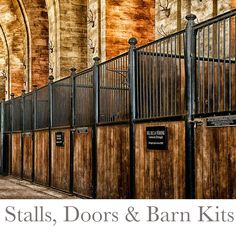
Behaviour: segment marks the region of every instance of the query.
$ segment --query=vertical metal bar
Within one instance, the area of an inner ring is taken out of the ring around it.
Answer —
[[[129,51],[129,73],[130,93],[130,196],[131,198],[135,198],[136,193],[135,192],[135,126],[134,122],[136,118],[136,96],[135,92],[136,84],[135,85],[136,79],[136,64],[135,66],[136,58],[136,49],[137,40],[134,38],[130,38],[129,41],[130,46]]]
[[[145,87],[146,93],[145,100],[145,104],[146,110],[145,108],[146,113],[145,111],[145,116],[146,118],[149,117],[149,99],[148,92],[149,94],[149,89],[148,82],[149,84],[148,77],[148,56],[149,58],[147,48],[146,46],[145,51],[145,67],[144,65],[145,71],[145,77],[144,75],[143,79],[145,82]]]
[[[231,46],[231,39],[232,41],[231,34],[232,33],[231,30],[232,24],[231,20],[231,16],[229,19],[229,83],[228,88],[229,92],[228,99],[228,110],[231,111],[232,109],[232,64],[230,63],[232,63],[231,59],[232,61]]]
[[[75,111],[76,103],[75,105],[76,91],[75,83],[76,73],[76,68],[71,68],[71,74],[70,79],[71,89],[70,94],[71,100],[70,98],[71,106],[71,123],[70,142],[70,193],[73,193],[74,183],[74,154],[75,136]]]
[[[207,55],[207,70],[208,74],[207,79],[208,83],[207,87],[208,85],[207,96],[207,110],[209,114],[210,110],[210,70],[209,66],[210,62],[210,28],[208,24],[207,31],[208,36],[207,47],[208,52]]]
[[[212,112],[215,112],[215,64],[214,66],[215,62],[215,41],[214,37],[215,39],[214,23],[212,26],[212,59],[213,57],[212,64]]]
[[[202,41],[203,39],[202,46],[202,112],[205,113],[205,28],[203,28],[202,31]]]
[[[51,130],[53,125],[53,87],[52,89],[54,77],[52,75],[48,77],[49,82],[48,84],[48,88],[49,98],[48,96],[49,102],[49,107],[48,105],[49,113],[49,122],[48,126],[49,130],[49,186],[51,186],[51,176],[52,156],[52,134]]]
[[[201,82],[200,63],[201,65],[200,60],[200,56],[201,52],[200,48],[201,50],[200,43],[200,32],[201,32],[199,29],[198,34],[198,40],[197,38],[198,44],[198,60],[197,62],[198,66],[197,81],[197,102],[198,104],[197,109],[198,113],[201,113],[202,112],[201,107]]]
[[[160,74],[158,74],[159,70],[158,72],[159,66],[159,60],[160,62],[159,58],[158,49],[158,45],[159,44],[155,43],[156,47],[155,46],[156,52],[156,76],[155,81],[156,79],[155,83],[156,81],[156,114],[155,114],[157,118],[159,115],[159,79],[158,75]]]
[[[24,139],[25,133],[24,135],[25,129],[25,92],[27,91],[23,90],[22,89],[21,104],[21,113],[19,117],[20,117],[21,137],[21,179],[23,179],[24,163]]]
[[[12,175],[12,141],[13,125],[13,115],[14,117],[13,110],[13,105],[14,93],[13,93],[9,96],[11,96],[10,105],[10,175]]]
[[[217,25],[217,35],[218,33],[217,40],[218,38],[217,42],[218,46],[217,48],[218,48],[217,52],[218,50],[218,69],[217,80],[218,82],[217,81],[218,85],[218,112],[220,112],[220,108],[221,108],[220,104],[221,100],[221,91],[220,84],[221,86],[220,81],[221,83],[220,78],[220,22],[218,22]]]
[[[223,66],[223,79],[224,87],[223,86],[224,93],[223,98],[224,100],[223,105],[223,109],[225,112],[226,106],[226,67],[225,69],[226,61],[226,23],[224,18],[223,23],[223,61],[224,59]]]
[[[174,36],[175,40],[175,63],[174,78],[174,102],[175,100],[174,105],[174,113],[176,116],[177,112],[177,42],[176,35]]]
[[[100,97],[100,83],[99,66],[99,62],[100,58],[96,57],[94,58],[93,77],[93,92],[94,98],[93,96],[94,101],[93,102],[94,106],[93,111],[94,116],[93,127],[92,146],[93,146],[92,151],[92,182],[93,190],[92,195],[94,199],[95,199],[97,195],[96,190],[97,192],[97,124],[99,123],[100,109],[100,101],[99,103]]]
[[[32,103],[32,123],[33,139],[33,148],[32,165],[32,182],[34,182],[35,178],[35,131],[37,127],[36,128],[37,116],[37,93],[36,88],[37,90],[37,85],[33,85]]]
[[[160,82],[159,86],[160,90],[159,89],[159,93],[160,109],[160,116],[163,116],[162,103],[162,64],[163,60],[162,55],[162,46],[161,48],[162,43],[160,41],[160,62],[159,66],[160,72],[159,84]]]
[[[185,56],[186,62],[185,66],[186,74],[186,109],[187,113],[186,120],[186,198],[195,198],[195,171],[194,148],[194,133],[193,118],[192,116],[195,112],[195,86],[196,54],[196,33],[193,27],[196,16],[191,14],[186,17],[188,23],[186,29],[185,52]]]

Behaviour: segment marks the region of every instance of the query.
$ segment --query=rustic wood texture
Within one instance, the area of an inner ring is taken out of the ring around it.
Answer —
[[[196,151],[195,155],[196,165],[196,198],[201,199],[223,199],[236,198],[236,184],[235,180],[236,174],[236,137],[235,139],[236,132],[236,128],[234,127],[210,128],[203,125],[197,127],[195,139],[196,139]]]
[[[39,184],[41,184],[47,186],[49,185],[49,131],[47,130],[43,131],[36,131],[35,134],[35,139],[34,146],[35,144],[34,157],[34,181]]]
[[[27,180],[32,181],[33,165],[33,133],[26,133],[24,134],[23,135],[23,178]]]
[[[57,189],[69,192],[70,188],[70,130],[68,129],[65,129],[61,130],[53,130],[51,134],[51,148],[52,152],[51,169],[51,183],[52,187],[57,188]],[[56,132],[63,132],[64,134],[64,145],[63,147],[57,146],[56,145]]]
[[[130,188],[130,166],[129,161],[130,157],[129,152],[129,138],[130,140],[129,131],[129,125],[117,125],[115,126],[110,126],[98,127],[97,132],[97,198],[129,198]]]
[[[5,134],[4,137],[5,141],[4,139],[4,143],[6,150],[4,150],[5,154],[7,157],[7,162],[6,164],[7,168],[7,172],[10,176],[11,172],[11,160],[10,149],[11,147],[10,136],[11,138],[10,134]]]
[[[92,128],[88,128],[88,133],[78,133],[78,131],[75,132],[74,139],[74,161],[73,168],[74,184],[73,191],[78,194],[88,197],[92,197],[92,192],[93,188],[92,183]]]
[[[21,178],[22,174],[22,154],[21,149],[22,151],[22,146],[21,133],[13,133],[12,136],[12,176],[19,178]]]
[[[156,123],[136,124],[136,141],[135,145],[136,151],[136,164],[135,168],[136,174],[135,173],[136,187],[136,198],[141,199],[178,199],[185,198],[185,122],[160,122]],[[150,127],[152,126],[166,126],[168,129],[168,150],[148,150],[146,142],[146,127]]]

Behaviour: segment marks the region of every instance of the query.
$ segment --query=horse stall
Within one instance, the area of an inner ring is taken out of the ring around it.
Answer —
[[[99,114],[99,118],[97,126],[97,198],[130,198],[130,149],[129,120],[129,99],[128,76],[128,55],[127,53],[99,65]]]
[[[27,93],[29,94],[23,96],[23,127],[22,138],[23,158],[23,179],[30,181],[33,181],[33,164],[34,166],[33,159],[33,149],[34,145],[33,142],[34,138],[33,127],[33,93]]]
[[[95,153],[93,152],[94,144],[94,126],[95,122],[94,115],[94,92],[93,69],[90,69],[76,75],[74,79],[75,94],[74,107],[74,118],[71,125],[75,127],[73,134],[73,187],[73,192],[78,195],[84,197],[89,198],[93,197],[94,188],[94,184],[93,167],[95,163],[94,156],[95,158]]]
[[[11,110],[12,118],[11,116],[12,126],[11,145],[12,171],[12,176],[16,177],[17,178],[22,178],[23,172],[23,167],[22,138],[22,97],[17,97],[11,100]]]
[[[162,199],[185,198],[185,163],[186,159],[185,154],[185,89],[184,46],[184,31],[182,31],[168,38],[151,43],[147,46],[144,46],[137,49],[137,57],[136,61],[137,65],[136,78],[136,96],[135,133],[135,198],[142,199],[148,198]]]
[[[236,174],[236,146],[235,140],[236,130],[235,126],[236,120],[235,114],[236,108],[236,65],[235,58],[236,54],[235,33],[235,13],[232,13],[217,22],[209,22],[209,24],[201,26],[196,26],[197,49],[196,54],[196,113],[194,117],[196,122],[195,135],[195,167],[196,171],[195,182],[196,187],[195,192],[196,198],[201,199],[236,199],[236,184],[235,180]],[[204,31],[207,38],[204,42]]]
[[[68,192],[70,192],[71,174],[71,133],[70,129],[71,125],[71,90],[72,92],[71,77],[61,80],[57,81],[52,84],[52,117],[51,140],[51,187]]]
[[[49,139],[50,141],[49,124],[49,90],[48,86],[35,90],[34,116],[34,123],[35,121],[34,128],[34,179],[35,183],[44,185],[45,186],[49,186],[49,179],[50,181],[49,175],[50,161],[49,157],[50,153],[50,144]]]

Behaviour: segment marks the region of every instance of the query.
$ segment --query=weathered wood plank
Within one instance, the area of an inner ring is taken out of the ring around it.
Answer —
[[[57,189],[69,192],[70,190],[70,130],[68,129],[65,129],[61,130],[53,130],[51,133],[51,148],[52,152],[51,167],[51,186]],[[56,146],[56,132],[59,132],[57,131],[65,133],[64,134],[64,145],[63,147],[59,146]]]
[[[185,122],[159,122],[155,123],[136,124],[136,198],[185,198]],[[146,144],[146,128],[151,126],[166,126],[168,129],[168,150],[148,150]]]
[[[23,178],[27,180],[32,181],[33,167],[33,134],[31,133],[27,133],[23,134]]]
[[[19,178],[23,177],[22,176],[22,154],[21,149],[22,151],[22,146],[21,133],[13,133],[12,136],[12,176]]]
[[[34,153],[34,181],[39,184],[41,184],[47,186],[49,185],[49,131],[47,130],[43,131],[36,131],[35,133],[35,137],[34,148],[35,146]]]
[[[97,173],[97,198],[129,198],[130,189],[129,178],[129,125],[113,125],[111,126],[102,126],[97,128],[97,164],[98,168]]]
[[[73,170],[74,182],[74,186],[73,191],[78,194],[88,197],[92,197],[92,165],[92,128],[88,128],[88,133],[78,133],[78,131],[75,132],[74,139],[74,165]]]

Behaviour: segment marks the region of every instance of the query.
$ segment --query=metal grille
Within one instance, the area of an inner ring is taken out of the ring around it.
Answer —
[[[28,93],[30,94],[25,95],[24,100],[24,131],[32,131],[33,127],[33,121],[32,123],[33,117],[33,97],[32,93]]]
[[[52,125],[53,127],[68,126],[71,124],[71,79],[69,78],[65,78],[67,79],[60,80],[52,84],[53,92],[52,91],[53,96],[53,106],[52,104],[53,110],[53,120]]]
[[[136,117],[139,119],[151,118],[169,116],[181,115],[185,113],[185,78],[184,55],[184,31],[182,31],[154,42],[146,46],[137,49],[137,71],[136,90],[137,112]]]
[[[235,61],[236,49],[236,14],[234,10],[234,13],[226,14],[219,18],[217,18],[195,26],[196,34],[197,32],[196,41],[196,94],[196,113],[209,113],[229,111],[236,110],[236,65]]]
[[[108,122],[121,121],[125,121],[129,119],[129,103],[128,68],[128,53],[125,53],[111,60],[101,64],[99,66],[100,81],[99,92],[100,96],[99,103],[100,112],[99,117],[99,122]]]
[[[10,101],[6,101],[5,103],[4,110],[4,128],[5,132],[10,132],[11,128],[11,123],[10,112],[10,108],[11,104],[10,106]]]
[[[46,86],[37,90],[36,91],[36,108],[35,112],[36,116],[36,129],[40,129],[49,127],[49,96],[48,92],[49,92],[48,86]]]
[[[94,105],[93,98],[94,100],[93,91],[93,70],[91,69],[89,70],[76,76],[75,81],[75,125],[78,127],[88,126],[93,124],[94,122]]]
[[[13,133],[15,131],[22,131],[22,97],[17,97],[12,100],[12,129]]]

